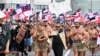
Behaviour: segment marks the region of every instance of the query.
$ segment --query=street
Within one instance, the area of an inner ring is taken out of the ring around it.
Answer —
[[[73,51],[71,50],[68,55],[66,55],[67,50],[64,50],[64,55],[63,56],[74,56],[73,53]],[[86,56],[91,56],[91,52],[89,51],[87,51],[86,54]],[[96,55],[93,56],[100,56],[100,51],[98,51],[97,50]],[[34,56],[34,52],[29,52],[29,56]],[[50,51],[49,56],[54,56],[52,49],[51,52]]]

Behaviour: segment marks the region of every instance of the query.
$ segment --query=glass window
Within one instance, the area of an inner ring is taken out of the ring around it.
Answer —
[[[56,0],[56,2],[61,2],[66,0]]]
[[[36,10],[37,9],[41,9],[46,8],[49,6],[45,5],[35,5]]]
[[[40,9],[40,5],[35,5],[36,9]]]
[[[48,8],[48,5],[45,5],[45,8]]]
[[[100,0],[72,0],[73,5],[72,3],[73,11],[75,11],[79,8],[82,8],[82,12],[84,13],[93,12],[100,12]]]
[[[15,9],[16,8],[16,4],[11,4],[11,7]]]
[[[41,5],[41,9],[46,8],[44,6],[46,5]]]

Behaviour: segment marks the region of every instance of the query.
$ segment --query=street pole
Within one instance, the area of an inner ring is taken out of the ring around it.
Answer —
[[[71,0],[71,1],[72,13],[74,13],[74,12],[73,8],[74,10],[73,5],[74,0]]]
[[[53,0],[51,0],[51,3],[53,3]]]
[[[93,3],[92,2],[94,1],[91,0],[91,14],[92,12],[92,5]]]

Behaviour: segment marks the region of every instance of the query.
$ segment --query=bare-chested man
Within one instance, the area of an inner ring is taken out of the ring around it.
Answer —
[[[75,22],[75,27],[73,27],[67,36],[69,37],[70,36],[73,40],[73,44],[74,56],[85,56],[85,52],[87,48],[86,45],[86,44],[89,40],[89,36],[88,32],[86,32],[84,28],[80,27],[80,23],[79,22]]]
[[[93,23],[89,23],[87,26],[87,32],[88,32],[90,36],[89,47],[92,52],[92,56],[93,56],[94,52],[95,54],[95,49],[97,46],[97,42],[98,32],[96,28],[95,29]]]
[[[44,28],[46,31],[48,35],[49,36],[53,30],[49,23],[47,22],[49,21],[45,21],[43,22],[44,24],[43,23]],[[51,53],[50,52],[51,47],[52,45],[50,41],[49,43],[50,39],[48,37],[47,43],[48,41],[48,49],[47,54]]]

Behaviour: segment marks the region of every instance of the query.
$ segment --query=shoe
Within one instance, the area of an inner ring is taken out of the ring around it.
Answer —
[[[24,51],[25,56],[28,56],[28,52],[26,51]]]

